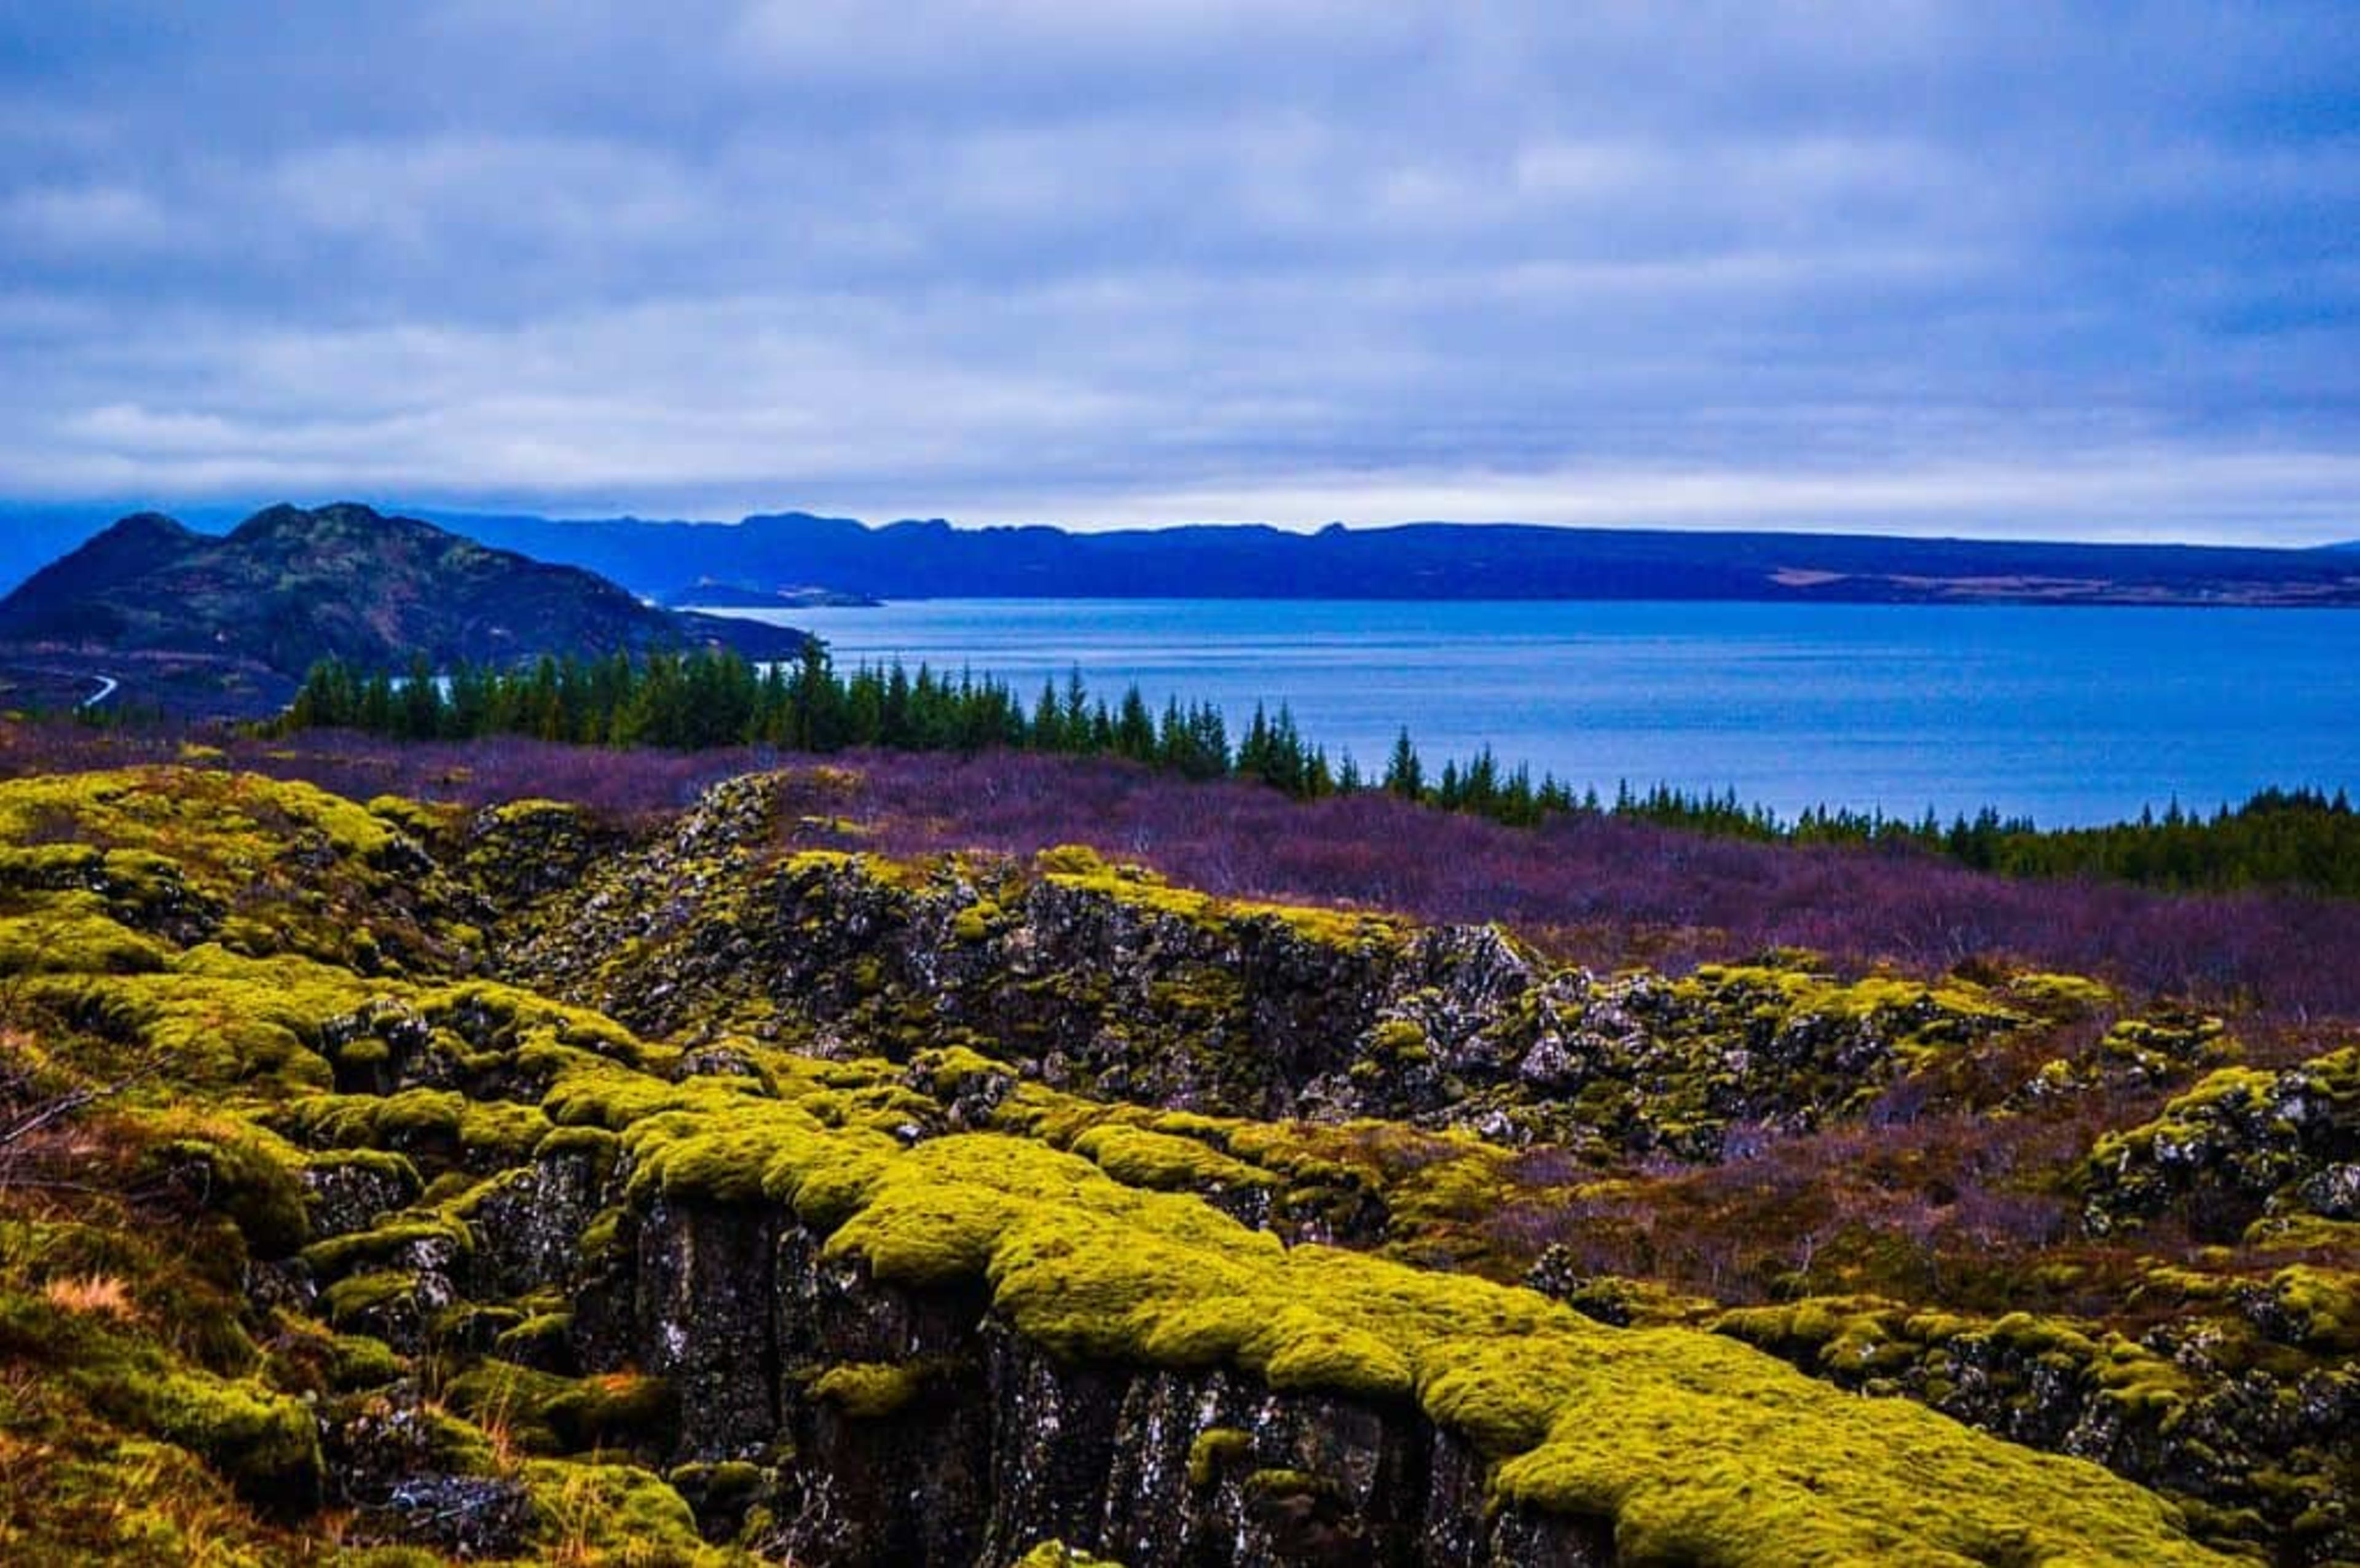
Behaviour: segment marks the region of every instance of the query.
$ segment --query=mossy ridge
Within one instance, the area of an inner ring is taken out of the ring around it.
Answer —
[[[336,854],[366,860],[383,855],[397,839],[395,830],[364,807],[306,782],[210,768],[157,766],[61,775],[41,775],[0,781],[0,840],[15,842],[69,833],[86,843],[166,852],[177,858],[197,852],[202,866],[230,871],[270,857],[289,835],[310,832]]]
[[[1364,952],[1395,952],[1406,942],[1409,927],[1397,917],[1377,912],[1225,898],[1170,884],[1159,875],[1138,865],[1109,864],[1083,846],[1068,845],[1043,852],[1035,864],[1042,880],[1053,886],[1098,895],[1132,909],[1171,918],[1211,934],[1227,937],[1257,926],[1274,927],[1300,939],[1328,947]]]
[[[102,894],[115,919],[138,930],[184,942],[206,938],[255,956],[292,952],[373,972],[458,960],[467,946],[441,929],[454,904],[452,886],[396,822],[310,784],[212,768],[164,766],[8,780],[0,786],[0,885],[19,884],[28,876],[57,887],[60,847],[70,847],[84,866],[71,883]]]
[[[329,1086],[333,1071],[318,1048],[327,1020],[352,1012],[384,988],[343,968],[291,954],[256,960],[208,943],[171,956],[167,967],[146,973],[113,974],[92,970],[29,975],[17,992],[17,1002],[60,1020],[82,1040],[92,1070],[102,1074],[137,1065],[149,1070],[158,1088],[217,1091],[244,1087],[278,1094]]]
[[[401,1153],[436,1172],[454,1165],[480,1172],[497,1171],[525,1162],[555,1125],[539,1105],[473,1099],[456,1091],[413,1088],[385,1095],[319,1094],[293,1101],[271,1114],[270,1119],[299,1141],[316,1148],[347,1149],[376,1149]]]
[[[1083,1155],[1123,1185],[1217,1197],[1242,1192],[1266,1195],[1266,1226],[1285,1236],[1309,1230],[1323,1236],[1356,1238],[1401,1258],[1450,1256],[1475,1271],[1512,1276],[1522,1264],[1502,1258],[1477,1234],[1478,1224],[1512,1199],[1532,1200],[1550,1190],[1518,1181],[1512,1172],[1529,1151],[1507,1149],[1460,1132],[1426,1132],[1383,1120],[1270,1122],[1091,1099],[1016,1078],[1017,1069],[962,1044],[919,1052],[904,1076],[942,1101],[955,1102],[978,1083],[996,1087],[985,1127]]]
[[[2233,1062],[2240,1051],[2223,1018],[2216,1016],[2165,1007],[2146,1016],[2116,1018],[2093,1047],[2070,1059],[2054,1059],[2043,1064],[2015,1098],[2020,1103],[2032,1103],[2093,1089],[2113,1087],[2152,1088],[2182,1083],[2198,1073]]]
[[[2298,1262],[2269,1270],[2251,1268],[2239,1271],[2149,1261],[2141,1271],[2141,1282],[2131,1297],[2132,1305],[2214,1306],[2234,1312],[2274,1340],[2331,1358],[2360,1351],[2360,1271],[2326,1263]],[[2234,1258],[2226,1248],[2205,1255],[2224,1265]]]
[[[1311,937],[1348,937],[1307,942],[1263,906],[1214,898],[1073,845],[1042,853],[1028,870],[945,856],[897,862],[836,850],[748,854],[734,867],[677,857],[667,841],[563,904],[606,933],[591,942],[556,913],[523,964],[575,996],[602,1002],[650,1033],[743,1029],[781,1043],[907,1056],[959,1031],[995,1035],[1027,1062],[1059,1054],[1068,1081],[1118,1094],[1270,1116],[1302,1107],[1478,1127],[1502,1139],[1713,1160],[1731,1126],[1759,1125],[1778,1137],[1862,1112],[1899,1076],[1928,1073],[1938,1096],[1982,1094],[1987,1045],[2053,1029],[2112,995],[2072,977],[1982,975],[1924,982],[1883,973],[1840,979],[1807,953],[1706,970],[1706,979],[1592,982],[1519,949],[1503,968],[1529,983],[1512,1013],[1545,990],[1557,1006],[1545,1021],[1526,1010],[1495,1027],[1393,993],[1419,977],[1398,960],[1451,962],[1450,932],[1423,932],[1359,911],[1300,911]],[[1371,1029],[1291,1012],[1280,999],[1317,984],[1332,996],[1362,995],[1370,983],[1388,993]],[[777,944],[770,984],[757,990],[715,960],[792,928],[811,940]],[[1039,963],[1043,933],[1122,948],[1122,964]],[[1595,993],[1601,1017],[1568,1016],[1564,1003]],[[1021,951],[1034,956],[1021,973],[1003,962]],[[750,906],[730,902],[740,887],[757,889]],[[1537,1045],[1552,1063],[1519,1061]]]
[[[1086,1132],[1072,1144],[1074,1151],[1090,1160],[1109,1175],[1127,1186],[1200,1192],[1214,1187],[1276,1186],[1281,1180],[1272,1172],[1227,1155],[1196,1138],[1140,1127],[1107,1122]]]
[[[880,1280],[925,1287],[985,1274],[998,1307],[1025,1335],[1062,1356],[1178,1366],[1236,1365],[1280,1385],[1336,1389],[1375,1399],[1411,1399],[1503,1460],[1494,1484],[1506,1499],[1611,1519],[1633,1557],[1705,1563],[1864,1559],[1918,1552],[1964,1563],[1990,1560],[1998,1543],[2016,1542],[2011,1560],[2071,1558],[2094,1563],[2217,1562],[2185,1538],[2174,1507],[2088,1463],[2012,1449],[1905,1402],[1861,1402],[1735,1343],[1678,1329],[1610,1331],[1531,1293],[1312,1246],[1289,1250],[1187,1198],[1122,1189],[1079,1158],[982,1133],[939,1138],[887,1160],[825,1251],[863,1260]]]

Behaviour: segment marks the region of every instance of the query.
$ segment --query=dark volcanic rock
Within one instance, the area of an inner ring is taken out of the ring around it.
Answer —
[[[811,1562],[913,1564],[1010,1562],[1050,1538],[1142,1568],[1217,1563],[1551,1563],[1583,1568],[1615,1561],[1603,1530],[1576,1519],[1486,1512],[1480,1460],[1410,1405],[1273,1390],[1236,1374],[1061,1361],[1008,1329],[975,1290],[914,1290],[878,1283],[858,1266],[822,1259],[816,1240],[792,1220],[758,1206],[655,1202],[635,1215],[636,1244],[609,1299],[628,1304],[581,1336],[588,1365],[660,1369],[682,1389],[681,1457],[706,1463],[795,1454],[770,1548]],[[898,1390],[891,1399],[844,1401],[830,1396],[824,1374],[837,1367],[883,1370]]]
[[[1350,911],[1288,910],[1209,899],[1077,849],[1052,851],[1032,868],[953,859],[913,869],[833,851],[787,853],[777,837],[779,775],[720,784],[663,836],[629,853],[585,863],[581,878],[510,912],[530,935],[508,955],[517,978],[603,1010],[656,1038],[738,1030],[820,1053],[906,1057],[933,1045],[965,1042],[1054,1087],[1162,1107],[1259,1117],[1382,1118],[1470,1130],[1507,1144],[1596,1142],[1693,1160],[1717,1160],[1731,1125],[1802,1131],[1879,1092],[1907,1068],[1908,1048],[1959,1047],[2017,1020],[1989,996],[1876,979],[1856,986],[1794,967],[1708,968],[1678,980],[1644,973],[1606,979],[1549,965],[1496,927],[1420,928]],[[581,842],[554,811],[518,812],[486,826],[471,855],[490,861]]]

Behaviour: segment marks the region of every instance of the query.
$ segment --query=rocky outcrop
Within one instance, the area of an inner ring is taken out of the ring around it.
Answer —
[[[803,1049],[898,1054],[964,1041],[1050,1085],[1143,1105],[1251,1116],[1382,1117],[1513,1143],[1549,1142],[1714,1160],[1732,1125],[1793,1132],[1865,1104],[1900,1075],[2027,1022],[2012,998],[1969,984],[1832,979],[1799,961],[1605,978],[1552,965],[1495,927],[1415,929],[1376,915],[1219,901],[1069,846],[1029,866],[955,859],[910,867],[839,851],[787,852],[776,842],[775,779],[744,778],[718,786],[665,837],[510,917],[531,934],[509,953],[510,974],[659,1036],[734,1029]],[[470,863],[535,857],[576,842],[563,823],[514,813],[480,822]]]
[[[2214,1289],[2232,1299],[2236,1316],[2156,1327],[2136,1341],[2091,1324],[2021,1312],[1994,1319],[1925,1311],[1889,1301],[1824,1299],[1725,1312],[1713,1326],[1847,1387],[1877,1396],[1908,1396],[1980,1430],[2048,1451],[2079,1455],[2173,1495],[2200,1499],[2223,1519],[2240,1512],[2279,1518],[2287,1544],[2310,1561],[2344,1561],[2359,1542],[2344,1499],[2349,1454],[2360,1451],[2360,1380],[2347,1367],[2292,1362],[2282,1347],[2302,1345],[2312,1323],[2280,1307],[2305,1284],[2299,1269],[2277,1290],[2183,1275],[2182,1289]]]
[[[2170,1207],[2188,1215],[2193,1227],[2209,1239],[2232,1239],[2265,1212],[2279,1219],[2308,1215],[2336,1223],[2360,1222],[2360,1047],[2346,1047],[2277,1073],[2248,1067],[2222,1068],[2166,1105],[2159,1117],[2101,1138],[2083,1167],[2085,1225],[2096,1236],[2128,1230]]]
[[[825,1259],[810,1234],[753,1206],[662,1202],[631,1217],[631,1243],[597,1288],[606,1298],[579,1347],[591,1367],[658,1368],[681,1389],[685,1411],[674,1464],[770,1465],[790,1452],[797,1461],[774,1497],[769,1545],[814,1562],[947,1563],[1012,1562],[1035,1542],[1053,1538],[1140,1568],[1203,1563],[1613,1563],[1612,1536],[1596,1524],[1512,1508],[1487,1511],[1484,1461],[1407,1401],[1282,1392],[1221,1368],[1188,1372],[1054,1357],[997,1318],[977,1289],[912,1290],[877,1281],[860,1263]]]

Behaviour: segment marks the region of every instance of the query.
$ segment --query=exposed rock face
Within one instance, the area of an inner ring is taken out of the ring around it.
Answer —
[[[588,869],[578,885],[514,916],[532,935],[508,955],[513,974],[657,1035],[732,1028],[804,1049],[899,1053],[967,1040],[1050,1085],[1135,1103],[1252,1116],[1379,1117],[1467,1129],[1509,1144],[1542,1141],[1715,1159],[1732,1123],[1793,1131],[1869,1098],[1918,1059],[2023,1022],[2004,998],[1971,987],[1874,980],[1844,985],[1790,967],[1707,969],[1679,981],[1645,974],[1605,980],[1548,964],[1494,927],[1414,930],[1381,917],[1220,903],[1074,848],[1051,852],[1035,869],[949,862],[923,875],[838,852],[784,853],[774,830],[776,780],[749,776],[716,787],[663,841]],[[567,857],[579,838],[562,822],[514,812],[482,822],[471,861]]]
[[[581,1352],[593,1369],[635,1366],[662,1372],[683,1393],[678,1463],[762,1462],[789,1448],[798,1458],[770,1544],[814,1562],[939,1563],[1007,1563],[1050,1538],[1142,1568],[1207,1563],[1607,1564],[1615,1561],[1611,1541],[1595,1524],[1511,1508],[1486,1514],[1483,1462],[1408,1403],[1273,1390],[1238,1375],[1059,1360],[1010,1330],[975,1290],[915,1290],[876,1281],[857,1263],[824,1261],[811,1234],[759,1206],[661,1201],[631,1217],[632,1244],[593,1290],[604,1302],[584,1314]],[[829,1368],[874,1368],[893,1385],[890,1396],[846,1399],[831,1392]]]

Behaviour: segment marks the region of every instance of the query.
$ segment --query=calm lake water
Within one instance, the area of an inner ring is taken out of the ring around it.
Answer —
[[[1721,791],[1791,813],[1815,802],[1947,816],[1989,804],[2054,825],[2118,820],[2174,800],[2206,810],[2270,784],[2360,789],[2360,612],[1594,603],[944,600],[761,615],[815,630],[843,668],[890,660],[997,674],[1031,696],[1074,668],[1109,702],[1134,681],[1159,711],[1166,694],[1218,702],[1239,735],[1256,703],[1289,705],[1306,735],[1378,769],[1399,726],[1407,724],[1430,771],[1488,743],[1501,757],[1612,795],[1620,780]]]

